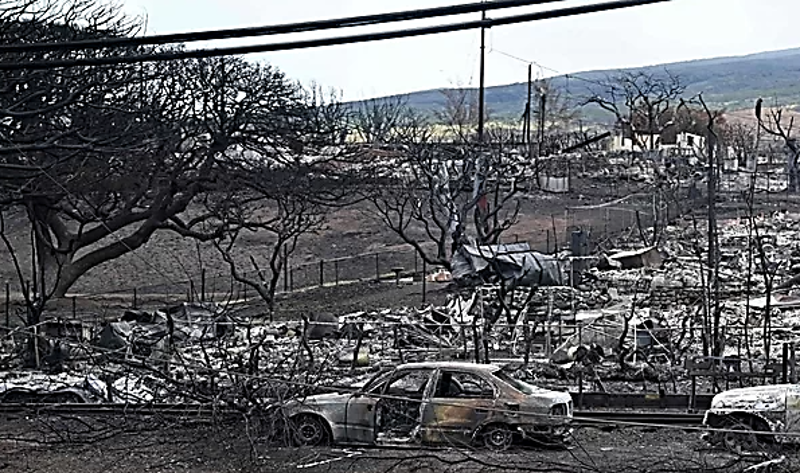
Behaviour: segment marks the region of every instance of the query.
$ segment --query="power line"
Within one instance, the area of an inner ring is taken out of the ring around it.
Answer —
[[[126,64],[192,59],[305,49],[329,46],[351,44],[412,37],[523,23],[593,13],[666,2],[672,0],[619,0],[609,2],[498,18],[385,32],[353,35],[310,40],[213,49],[201,49],[152,54],[102,58],[89,58],[48,61],[14,62],[0,62],[0,71],[21,70],[48,69],[66,67]]]
[[[605,86],[602,82],[595,80],[585,78],[579,75],[566,73],[544,65],[534,60],[528,60],[497,49],[493,49],[489,52],[493,52],[524,63],[534,65],[541,69],[550,71],[563,77],[568,80],[571,79],[575,79],[596,85]]]
[[[192,32],[129,38],[107,38],[91,40],[4,45],[0,47],[0,53],[14,53],[65,50],[97,49],[111,47],[124,47],[192,42],[298,33],[349,27],[355,27],[457,15],[510,8],[560,2],[565,0],[498,0],[490,3],[474,3],[388,13],[377,14],[277,25]]]

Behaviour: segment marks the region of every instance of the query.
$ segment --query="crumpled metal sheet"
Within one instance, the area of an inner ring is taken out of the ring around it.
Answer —
[[[558,286],[563,285],[562,273],[558,258],[554,256],[532,251],[527,243],[516,243],[500,245],[465,245],[460,248],[453,257],[451,264],[451,272],[455,280],[468,280],[472,278],[481,278],[485,280],[495,274],[502,279],[523,286]]]

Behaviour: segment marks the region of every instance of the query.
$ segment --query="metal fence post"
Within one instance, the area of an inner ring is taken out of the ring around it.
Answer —
[[[324,286],[324,260],[320,260],[319,267],[319,286],[322,287]]]
[[[379,255],[377,252],[375,255],[375,265],[376,277],[376,281],[380,281],[380,277],[379,260]]]
[[[337,287],[339,284],[339,261],[338,259],[333,261],[333,272]]]

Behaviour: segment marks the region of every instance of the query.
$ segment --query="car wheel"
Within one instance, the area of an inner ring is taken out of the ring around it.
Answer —
[[[721,446],[725,449],[733,453],[740,454],[757,451],[763,447],[756,429],[754,429],[750,422],[744,420],[734,419],[727,422],[723,427],[726,431],[720,432],[719,439]]]
[[[292,435],[295,445],[305,447],[311,447],[329,445],[330,439],[326,424],[319,416],[304,414],[296,417],[292,419]]]
[[[503,451],[508,449],[513,443],[514,433],[509,426],[501,424],[492,424],[483,429],[481,436],[483,446],[493,451]]]

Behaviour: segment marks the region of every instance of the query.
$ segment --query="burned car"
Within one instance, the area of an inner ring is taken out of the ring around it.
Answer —
[[[736,452],[741,452],[758,450],[768,443],[788,440],[793,437],[781,433],[800,432],[800,384],[787,384],[735,389],[722,392],[713,397],[710,409],[704,415],[704,425],[712,430],[703,435],[710,442]]]
[[[567,393],[538,388],[514,378],[497,366],[454,362],[425,362],[406,364],[377,375],[355,392],[320,394],[291,402],[283,408],[291,423],[291,433],[294,443],[301,446],[314,446],[335,443],[382,445],[404,443],[463,445],[479,445],[495,450],[507,449],[515,440],[528,438],[560,443],[568,439],[573,412],[571,396]]]

